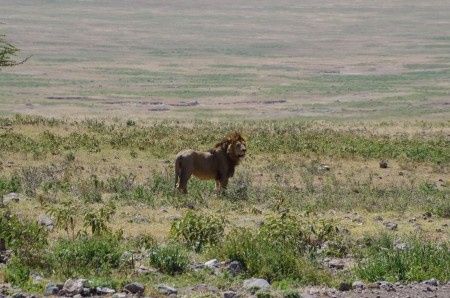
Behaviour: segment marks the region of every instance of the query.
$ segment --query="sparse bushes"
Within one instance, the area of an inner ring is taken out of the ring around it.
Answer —
[[[187,246],[197,252],[201,251],[205,246],[217,244],[223,236],[225,226],[225,222],[223,218],[218,217],[205,214],[199,214],[189,211],[184,216],[184,217],[172,223],[171,232],[172,237],[178,239]]]
[[[368,244],[364,253],[363,258],[354,271],[358,277],[370,281],[384,280],[393,281],[420,281],[432,278],[436,278],[442,281],[446,281],[450,280],[450,256],[448,244],[435,244],[421,241],[417,239],[413,239],[405,242],[405,247],[401,248],[395,247],[392,237],[385,235]]]
[[[155,246],[150,252],[149,259],[151,264],[156,267],[163,272],[169,274],[173,275],[179,273],[181,273],[186,270],[189,263],[188,255],[186,250],[181,246],[175,243],[168,243],[170,244]]]

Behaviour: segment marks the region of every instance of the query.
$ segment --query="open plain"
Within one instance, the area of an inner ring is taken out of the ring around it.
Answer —
[[[450,290],[450,190],[450,7],[448,1],[288,1],[139,1],[66,1],[46,0],[34,1],[0,0],[0,32],[21,49],[20,57],[33,56],[24,64],[0,70],[0,198],[0,297],[22,293],[42,295],[120,295],[125,292],[154,297],[172,295],[191,297],[321,297],[328,296],[347,297],[448,297]],[[241,131],[247,141],[247,155],[222,195],[214,192],[214,181],[190,180],[188,196],[174,193],[174,157],[180,150],[189,148],[207,151],[231,131]],[[88,280],[76,291],[63,283],[70,278]],[[250,278],[264,278],[270,285],[249,286]]]

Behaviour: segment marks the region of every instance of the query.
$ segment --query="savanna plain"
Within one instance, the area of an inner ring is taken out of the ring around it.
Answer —
[[[448,297],[450,293],[450,191],[450,7],[448,1],[273,1],[57,1],[53,0],[27,1],[0,0],[0,32],[21,50],[20,57],[33,56],[23,64],[0,70],[0,295],[114,295],[125,298],[125,292],[154,297],[302,297]],[[180,150],[190,148],[206,151],[231,131],[240,131],[247,141],[247,153],[223,194],[214,192],[214,181],[190,180],[186,196],[174,191],[174,158]],[[66,280],[87,279],[78,291],[68,291]],[[250,284],[252,277],[266,280],[268,284]]]

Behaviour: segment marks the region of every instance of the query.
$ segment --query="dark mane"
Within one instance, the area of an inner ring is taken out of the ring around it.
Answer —
[[[214,149],[221,148],[225,148],[231,143],[239,141],[244,141],[244,140],[240,133],[236,132],[233,132],[229,134],[219,142],[215,144],[215,146],[209,151],[214,151]]]

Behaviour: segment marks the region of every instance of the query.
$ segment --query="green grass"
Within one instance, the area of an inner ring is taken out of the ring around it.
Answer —
[[[421,281],[434,278],[444,282],[450,280],[450,259],[449,248],[447,244],[435,244],[415,239],[406,242],[406,249],[400,250],[394,246],[392,237],[386,235],[378,239],[368,247],[363,258],[355,270],[356,275],[364,280],[371,281],[387,280],[392,282],[399,281],[409,282],[414,281]]]

